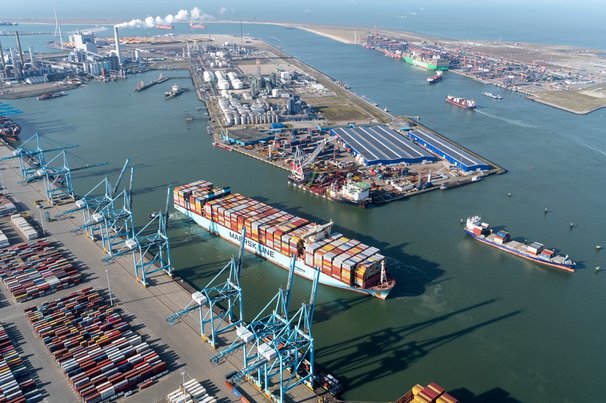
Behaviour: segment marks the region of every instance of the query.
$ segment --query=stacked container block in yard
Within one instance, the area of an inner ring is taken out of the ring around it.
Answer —
[[[17,302],[22,302],[55,292],[75,285],[80,283],[81,277],[71,261],[64,257],[57,245],[46,240],[33,241],[35,242],[18,244],[0,251],[0,277],[5,286]]]
[[[0,195],[0,217],[3,216],[11,215],[17,212],[17,209],[14,203],[7,197],[3,195]]]
[[[23,236],[27,240],[32,240],[38,238],[38,233],[21,214],[15,214],[11,216],[11,222]]]
[[[124,321],[119,311],[106,304],[99,292],[90,288],[86,288],[61,299],[49,302],[40,306],[26,309],[26,315],[36,335],[41,339],[68,379],[69,384],[77,395],[86,402],[96,402],[114,399],[136,388],[145,381],[154,379],[165,374],[167,370],[166,364],[141,336],[129,329],[129,325]]]
[[[0,323],[0,402],[16,402],[37,401],[41,400],[42,396],[26,364],[21,358],[4,328]]]

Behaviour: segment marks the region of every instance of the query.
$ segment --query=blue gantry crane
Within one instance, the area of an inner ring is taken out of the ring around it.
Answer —
[[[35,132],[35,134],[12,151],[12,155],[0,159],[0,161],[18,158],[22,178],[27,181],[31,177],[35,176],[37,171],[46,164],[44,153],[63,150],[79,147],[76,145],[60,145],[45,149],[42,148],[39,134]]]
[[[123,246],[114,253],[102,259],[106,262],[111,262],[117,257],[132,252],[136,279],[145,287],[149,286],[148,276],[154,273],[162,271],[171,277],[173,276],[173,270],[170,255],[170,245],[168,233],[168,228],[170,193],[170,186],[167,190],[166,202],[164,210],[159,212],[153,212],[149,222],[131,237],[126,239]]]
[[[243,310],[242,289],[240,285],[240,277],[244,248],[246,230],[243,228],[238,258],[232,258],[228,264],[201,290],[192,294],[192,301],[183,309],[178,311],[166,319],[172,326],[182,317],[198,309],[200,317],[200,333],[203,340],[208,342],[213,348],[217,347],[219,335],[243,324]],[[229,269],[228,277],[223,282],[224,274]]]
[[[90,221],[90,216],[97,212],[110,202],[114,198],[129,162],[129,159],[127,159],[116,181],[115,185],[112,185],[109,177],[105,176],[103,180],[96,185],[89,191],[75,202],[74,206],[57,215],[56,218],[60,218],[79,211],[83,211],[83,222],[85,223]],[[94,236],[90,235],[91,239],[94,239]],[[102,195],[98,193],[102,191]]]
[[[134,172],[134,168],[131,166],[130,175],[129,187],[110,198],[108,202],[98,206],[92,214],[88,213],[88,218],[83,225],[75,229],[74,232],[84,231],[95,240],[100,235],[104,252],[108,255],[112,255],[120,248],[115,248],[125,240],[134,237],[134,227],[132,209],[132,193]]]
[[[75,199],[75,193],[72,178],[72,172],[85,169],[107,165],[105,162],[90,164],[74,168],[70,168],[66,149],[62,149],[59,153],[43,164],[28,178],[23,181],[27,182],[31,182],[43,177],[45,185],[45,191],[48,201],[53,205],[58,201],[68,198]]]
[[[239,383],[245,378],[249,378],[269,397],[276,402],[283,403],[288,392],[302,382],[312,386],[314,377],[314,342],[312,334],[312,323],[319,276],[319,269],[315,274],[309,303],[301,306],[293,315],[289,315],[290,294],[296,261],[293,256],[286,291],[280,290],[249,324],[240,326],[236,330],[237,338],[230,346],[211,357],[211,363],[216,364],[221,362],[229,355],[241,349],[243,356],[243,368],[231,377],[232,383]]]

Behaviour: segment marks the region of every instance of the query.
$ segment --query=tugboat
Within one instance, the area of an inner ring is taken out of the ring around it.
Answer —
[[[446,98],[446,102],[464,109],[475,109],[477,106],[476,101],[474,100],[457,97],[456,97],[449,95]]]
[[[490,92],[483,92],[483,96],[484,95],[491,98],[498,100],[502,100],[503,99],[502,96],[498,95],[499,94],[494,94]]]
[[[438,71],[436,74],[426,79],[428,84],[433,84],[438,82],[442,80],[443,76],[443,72],[442,71]]]
[[[166,92],[165,93],[165,100],[167,100],[175,97],[182,94],[185,90],[184,88],[180,88],[178,84],[174,84],[171,88],[171,90]]]

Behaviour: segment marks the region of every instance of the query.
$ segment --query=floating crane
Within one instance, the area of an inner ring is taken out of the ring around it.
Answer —
[[[311,165],[326,146],[330,142],[332,141],[332,138],[325,138],[319,142],[313,152],[307,155],[297,146],[291,166],[291,172],[289,179],[297,183],[303,183],[308,178]]]
[[[45,158],[44,153],[69,149],[78,147],[78,145],[63,145],[46,149],[42,149],[40,142],[40,137],[38,133],[35,134],[12,151],[12,155],[0,159],[2,161],[17,158],[19,158],[19,165],[22,178],[26,181],[33,177],[39,169],[45,165]],[[34,148],[27,148],[33,145],[34,145]]]
[[[172,325],[176,324],[182,316],[186,315],[195,310],[199,310],[200,320],[200,331],[202,339],[216,348],[219,335],[243,324],[243,309],[242,290],[240,284],[240,277],[246,232],[244,227],[241,236],[241,243],[238,258],[232,258],[228,264],[201,290],[192,294],[192,301],[186,307],[167,318],[168,323]],[[228,269],[229,271],[226,281],[219,281]]]
[[[116,257],[132,252],[136,279],[146,288],[149,284],[147,279],[149,275],[160,271],[164,272],[172,278],[173,272],[170,255],[170,244],[168,234],[168,221],[169,215],[168,211],[170,198],[170,186],[167,190],[167,196],[164,210],[159,212],[152,212],[151,219],[147,224],[131,237],[126,239],[123,246],[113,253],[104,257],[103,261],[108,263],[114,261]],[[155,231],[149,231],[156,226]]]
[[[236,327],[237,339],[228,347],[211,357],[211,363],[218,364],[231,354],[241,349],[243,354],[243,368],[231,377],[230,381],[237,384],[246,377],[250,379],[268,396],[274,401],[281,403],[285,401],[286,394],[293,388],[303,382],[311,386],[314,378],[314,346],[311,329],[319,276],[319,270],[315,274],[309,304],[302,304],[301,308],[291,316],[288,312],[290,303],[290,297],[296,260],[293,255],[286,291],[280,289],[274,297],[248,325]],[[306,367],[310,368],[306,371],[302,371]],[[307,372],[301,377],[301,372]]]

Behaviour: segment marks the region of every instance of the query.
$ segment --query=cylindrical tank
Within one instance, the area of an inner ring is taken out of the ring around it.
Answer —
[[[212,78],[211,73],[208,71],[204,71],[203,76],[204,81],[206,82],[210,82]]]
[[[243,89],[244,87],[243,82],[240,80],[235,80],[231,82],[234,89]]]
[[[272,90],[272,97],[279,97],[280,95],[280,90],[276,88],[275,88],[273,89]]]
[[[228,81],[226,80],[219,80],[218,83],[218,88],[221,90],[228,90],[230,87],[230,85]]]

